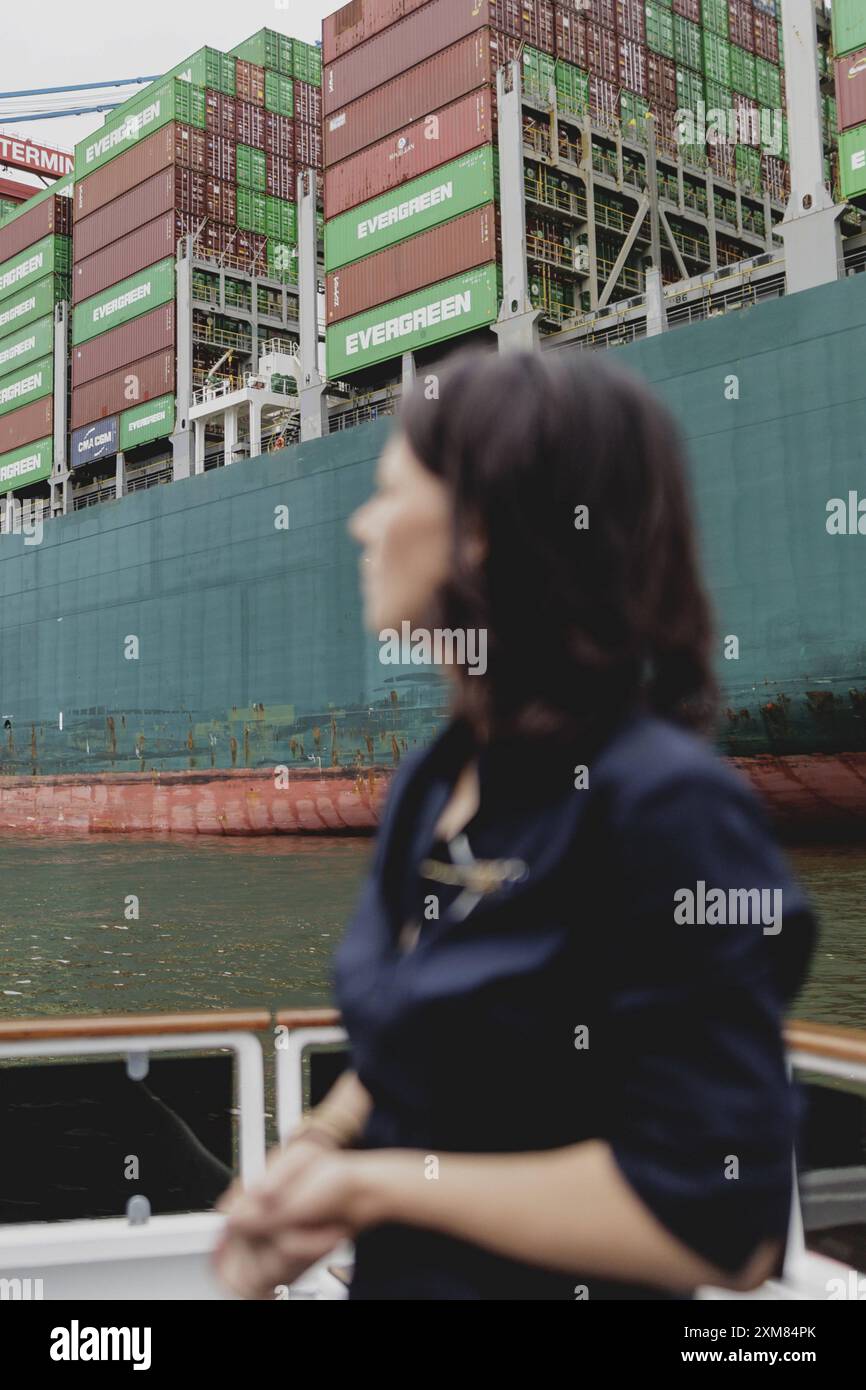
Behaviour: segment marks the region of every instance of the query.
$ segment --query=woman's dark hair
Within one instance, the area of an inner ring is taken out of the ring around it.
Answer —
[[[712,622],[697,562],[682,443],[672,418],[641,383],[598,355],[474,352],[458,354],[440,375],[426,378],[404,403],[400,424],[412,451],[453,493],[455,534],[452,578],[441,596],[437,623],[446,628],[487,630],[487,675],[477,676],[458,668],[457,710],[483,737],[550,736],[571,740],[594,736],[635,705],[694,728],[708,728],[714,717],[716,691],[711,669]],[[467,541],[481,534],[487,552],[480,564]],[[578,528],[580,507],[588,509],[585,529]]]

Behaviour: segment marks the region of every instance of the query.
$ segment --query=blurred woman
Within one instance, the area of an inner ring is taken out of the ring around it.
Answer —
[[[812,952],[813,920],[749,788],[715,756],[704,737],[714,718],[712,622],[697,565],[681,444],[671,418],[644,388],[597,355],[467,355],[412,394],[380,461],[375,495],[353,516],[369,630],[429,635],[429,651],[450,654],[451,720],[431,746],[406,758],[391,788],[371,873],[336,959],[336,997],[350,1038],[351,1068],[273,1161],[261,1186],[226,1197],[227,1226],[217,1263],[227,1285],[245,1296],[269,1297],[346,1236],[357,1242],[351,1299],[687,1298],[702,1283],[748,1290],[779,1270],[788,1219],[797,1106],[785,1072],[781,1024]]]

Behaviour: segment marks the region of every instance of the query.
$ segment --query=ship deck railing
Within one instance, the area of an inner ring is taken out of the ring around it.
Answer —
[[[130,1081],[145,1079],[151,1057],[178,1058],[226,1052],[232,1058],[235,1078],[236,1165],[241,1183],[254,1183],[264,1169],[267,1126],[265,1060],[273,1048],[276,1132],[281,1142],[291,1135],[309,1104],[318,1102],[348,1061],[347,1040],[338,1011],[329,1008],[260,1009],[138,1016],[19,1019],[0,1023],[0,1068],[26,1068],[35,1062],[123,1058]],[[139,1207],[111,1217],[15,1222],[0,1225],[0,1278],[6,1297],[61,1299],[216,1299],[226,1297],[215,1277],[211,1256],[225,1221],[214,1209],[144,1215]],[[827,1299],[847,1296],[836,1288],[859,1287],[858,1263],[805,1244],[803,1200],[818,1233],[866,1231],[866,1167],[857,1162],[828,1165],[796,1178],[784,1275],[745,1295],[711,1287],[697,1291],[701,1299]],[[820,1084],[823,1099],[844,1107],[844,1132],[851,1130],[851,1105],[866,1105],[866,1032],[799,1021],[786,1027],[787,1054],[792,1073]],[[277,1297],[334,1300],[346,1297],[344,1276],[352,1251],[343,1244]],[[5,1143],[15,1145],[14,1133],[7,1122]]]

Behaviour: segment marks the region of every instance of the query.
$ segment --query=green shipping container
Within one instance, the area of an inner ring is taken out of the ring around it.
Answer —
[[[647,44],[650,49],[659,54],[672,58],[674,57],[674,17],[671,10],[653,0],[653,4],[647,3],[645,9]]]
[[[238,226],[242,229],[265,235],[269,230],[267,220],[268,209],[267,205],[269,201],[263,193],[255,192],[248,188],[238,186],[237,190],[236,213]]]
[[[272,70],[265,70],[265,109],[289,117],[294,115],[294,85],[292,79]]]
[[[19,369],[0,378],[0,415],[4,415],[51,393],[53,389],[53,355],[48,355],[33,363],[25,369]]]
[[[321,86],[321,54],[319,48],[294,39],[293,75],[298,79],[317,86]]]
[[[167,258],[77,305],[73,310],[72,323],[72,343],[76,346],[172,300],[175,291],[174,260]]]
[[[489,202],[494,198],[494,179],[492,146],[485,145],[400,187],[328,222],[325,228],[325,269],[330,271],[365,257]]]
[[[704,31],[703,38],[703,68],[705,79],[727,87],[731,87],[731,68],[730,45],[727,39],[708,31]]]
[[[431,345],[495,321],[498,311],[499,289],[495,262],[486,265],[359,315],[328,328],[326,336],[327,375],[333,380],[375,363],[398,357],[404,352]]]
[[[839,137],[839,161],[842,197],[854,197],[866,194],[866,123],[853,129],[841,133]]]
[[[673,17],[674,41],[674,55],[678,64],[699,72],[703,70],[702,31],[700,26],[675,13]]]
[[[781,105],[781,86],[779,69],[774,65],[757,56],[755,63],[756,77],[756,94],[758,102],[763,106],[774,108]]]
[[[53,315],[54,304],[69,296],[69,286],[64,276],[49,275],[22,291],[9,297],[0,304],[0,339],[14,331],[22,328],[47,315]]]
[[[646,131],[645,120],[650,108],[648,102],[641,97],[628,91],[623,91],[620,98],[621,112],[621,119],[624,136],[646,141]]]
[[[138,445],[171,435],[174,431],[175,417],[175,395],[165,395],[125,411],[120,414],[119,447],[121,451],[132,449]]]
[[[676,75],[677,104],[679,108],[691,111],[696,113],[699,105],[703,100],[704,90],[703,80],[700,74],[688,68],[681,68],[677,67]]]
[[[743,145],[737,145],[735,149],[735,160],[737,180],[743,186],[757,192],[762,189],[761,162],[760,151]]]
[[[113,113],[102,127],[75,146],[75,179],[79,179],[101,167],[174,119],[205,129],[205,99],[203,89],[178,79],[156,86],[152,85],[134,101],[121,108],[123,114]]]
[[[266,156],[264,151],[240,144],[236,148],[236,181],[239,186],[244,186],[260,191],[264,191],[267,185],[266,172]]]
[[[161,86],[173,78],[177,78],[202,88],[211,88],[232,96],[236,96],[236,58],[212,47],[203,47],[165,74],[154,87]]]
[[[267,245],[267,271],[269,278],[277,280],[284,283],[293,284],[297,282],[297,247],[295,243],[274,239],[269,239]]]
[[[297,216],[295,204],[269,196],[266,200],[266,234],[274,239],[293,243],[297,242]]]
[[[551,84],[556,86],[555,60],[549,55],[529,46],[524,49],[523,58],[523,85],[525,91],[540,94],[546,101]]]
[[[49,437],[35,442],[0,456],[0,493],[6,493],[46,479],[50,476],[53,464],[53,439]]]
[[[832,28],[833,46],[837,56],[842,56],[866,46],[866,6],[862,0],[833,0],[832,9]]]
[[[734,90],[755,99],[757,94],[756,81],[756,68],[755,55],[749,53],[737,45],[731,43],[730,51],[731,85]]]
[[[70,237],[50,234],[24,251],[9,259],[0,266],[0,302],[26,288],[31,289],[36,282],[51,274],[68,275],[71,267]]]
[[[589,78],[588,73],[563,60],[557,60],[555,64],[555,83],[557,95],[557,103],[560,110],[582,115],[588,110],[588,98]]]
[[[277,71],[289,77],[293,76],[294,39],[270,29],[262,29],[231,50],[232,55],[243,60]]]
[[[729,19],[728,0],[702,0],[701,9],[701,16],[704,29],[715,33],[727,39],[729,32]]]
[[[731,89],[714,82],[706,81],[705,86],[705,103],[707,110],[707,118],[709,122],[709,111],[722,111],[726,122],[728,118],[727,114],[732,108],[732,93]]]
[[[54,321],[53,313],[23,328],[17,327],[16,331],[0,339],[0,378],[52,352],[54,347]]]

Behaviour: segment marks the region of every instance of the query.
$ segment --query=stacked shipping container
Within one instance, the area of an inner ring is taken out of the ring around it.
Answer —
[[[71,187],[60,192],[50,189],[8,214],[0,224],[0,494],[48,479],[53,467],[55,304],[69,300]]]
[[[841,189],[843,197],[861,199],[866,197],[866,6],[862,0],[834,0],[832,12],[833,40],[835,55],[835,86],[838,118]]]
[[[197,254],[237,269],[283,280],[293,279],[296,248],[296,168],[321,165],[320,58],[316,48],[263,29],[228,54],[204,47],[115,111],[100,130],[77,147],[73,279],[72,465],[76,466],[171,433],[174,427],[176,325],[174,267],[178,239],[195,232]]]

